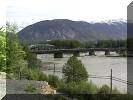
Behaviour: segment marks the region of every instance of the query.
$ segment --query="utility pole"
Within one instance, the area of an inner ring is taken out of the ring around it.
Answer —
[[[110,83],[110,94],[112,94],[112,70],[111,68],[111,72]]]
[[[55,75],[55,63],[54,66],[53,75]]]
[[[55,62],[54,64],[53,75],[52,81],[53,79],[53,85],[55,85],[55,80],[56,82],[54,75],[55,77]]]
[[[19,66],[19,78],[21,81],[21,68]]]
[[[111,72],[110,81],[110,89],[109,100],[111,100],[112,88],[112,70],[111,68]]]

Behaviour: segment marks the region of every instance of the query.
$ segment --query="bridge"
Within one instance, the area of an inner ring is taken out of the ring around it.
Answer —
[[[56,48],[48,49],[44,49],[36,48],[32,48],[30,49],[32,53],[39,54],[54,54],[54,58],[63,58],[63,54],[73,54],[75,56],[80,56],[80,53],[85,53],[89,52],[89,56],[95,55],[95,51],[104,51],[105,53],[105,55],[110,55],[110,52],[114,52],[118,53],[122,56],[126,55],[126,48],[81,48],[67,49],[54,49]]]

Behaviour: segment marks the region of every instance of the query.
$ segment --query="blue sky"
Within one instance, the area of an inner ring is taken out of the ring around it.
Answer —
[[[24,27],[28,25],[42,20],[61,19],[62,19],[81,20],[90,22],[91,21],[95,21],[93,22],[99,21],[112,20],[122,19],[126,19],[127,13],[126,15],[127,5],[133,0],[7,0],[6,15],[6,20],[10,22],[14,22],[20,26],[20,27]],[[2,9],[4,8],[0,7],[0,11],[4,13],[2,13],[4,16],[5,12]],[[4,4],[6,1],[6,0],[1,0]]]

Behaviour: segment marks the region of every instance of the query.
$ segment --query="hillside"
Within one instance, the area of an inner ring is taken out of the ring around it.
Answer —
[[[19,39],[24,42],[36,42],[49,40],[64,39],[73,39],[83,41],[97,40],[110,39],[114,39],[114,40],[118,39],[122,39],[126,38],[127,29],[126,28],[126,22],[120,21],[103,22],[95,23],[90,23],[83,21],[73,21],[66,19],[56,19],[54,20],[47,20],[35,23],[35,24],[30,25],[23,29],[18,33]]]

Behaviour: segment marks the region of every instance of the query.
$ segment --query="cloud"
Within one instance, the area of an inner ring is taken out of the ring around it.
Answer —
[[[18,23],[28,23],[24,21],[28,21],[29,18],[29,24],[32,23],[42,20],[53,19],[61,19],[65,18],[75,20],[95,21],[109,20],[112,19],[119,19],[121,18],[126,19],[126,7],[129,0],[9,0],[7,10],[7,20],[12,21],[14,21]]]

